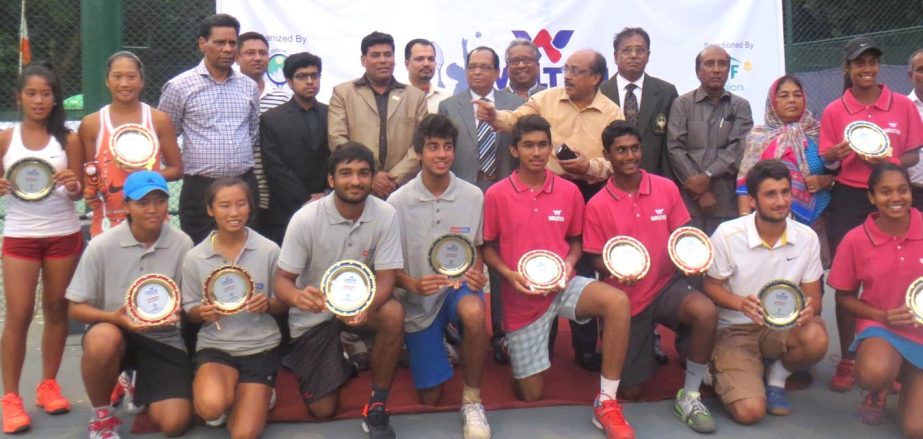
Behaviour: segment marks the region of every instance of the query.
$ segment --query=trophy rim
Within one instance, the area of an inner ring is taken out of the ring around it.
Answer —
[[[352,317],[359,314],[364,311],[370,306],[376,295],[376,282],[373,271],[366,265],[359,261],[351,259],[338,261],[329,267],[322,277],[321,282],[321,290],[325,297],[325,303],[326,307],[332,314],[343,317]],[[368,289],[368,297],[357,307],[353,309],[340,309],[331,299],[331,283],[338,275],[345,271],[350,271],[357,272],[366,282]]]
[[[476,260],[476,251],[474,246],[464,235],[451,233],[440,236],[432,243],[428,252],[428,261],[433,272],[453,278],[461,277],[473,266]],[[454,269],[447,269],[438,265],[435,256],[438,247],[449,241],[460,242],[464,248],[467,256],[465,264],[458,268]]]
[[[203,291],[205,297],[208,302],[215,305],[215,310],[221,314],[226,315],[231,315],[239,313],[245,308],[247,303],[254,293],[255,287],[253,279],[250,273],[244,267],[233,264],[226,264],[218,267],[211,272],[206,280]],[[228,306],[217,300],[214,291],[214,285],[216,281],[226,275],[231,275],[241,277],[244,281],[246,291],[242,299],[231,306]]]
[[[44,159],[39,157],[26,157],[16,161],[7,169],[4,177],[12,184],[10,194],[22,201],[29,202],[36,202],[44,200],[52,194],[55,187],[55,183],[53,177],[55,173],[55,169],[51,163]],[[36,165],[45,170],[49,176],[50,185],[35,193],[26,193],[19,190],[15,183],[15,174],[19,173],[24,167],[29,165]]]

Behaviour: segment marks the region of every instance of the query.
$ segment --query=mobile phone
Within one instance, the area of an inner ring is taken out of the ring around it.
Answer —
[[[572,150],[565,144],[562,144],[557,147],[555,151],[555,155],[558,160],[569,160],[577,158],[576,153]]]

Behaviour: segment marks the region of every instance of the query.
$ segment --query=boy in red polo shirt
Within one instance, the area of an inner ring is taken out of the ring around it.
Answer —
[[[707,433],[715,431],[715,422],[700,398],[699,391],[713,347],[717,323],[717,312],[713,303],[700,292],[693,289],[672,263],[668,251],[669,237],[672,231],[690,222],[690,215],[683,202],[677,186],[668,179],[648,173],[640,168],[642,154],[640,132],[626,121],[613,121],[602,132],[604,155],[612,165],[613,175],[587,205],[583,242],[586,252],[596,255],[593,262],[599,273],[608,273],[601,254],[608,240],[618,235],[627,235],[640,241],[650,254],[650,269],[644,279],[620,281],[611,276],[604,277],[606,282],[626,292],[630,301],[632,318],[627,358],[633,367],[623,375],[623,395],[630,399],[638,398],[643,385],[656,367],[653,345],[653,328],[656,321],[677,331],[677,348],[687,359],[685,385],[678,393],[674,413],[696,432]]]
[[[512,129],[511,154],[519,160],[519,169],[509,177],[491,186],[485,196],[482,254],[486,263],[502,275],[503,328],[507,333],[514,384],[518,399],[532,402],[541,398],[543,389],[543,372],[550,367],[547,345],[551,322],[559,317],[565,317],[573,321],[584,322],[593,317],[602,317],[606,324],[602,339],[603,355],[601,388],[594,404],[594,425],[603,430],[609,439],[635,438],[634,431],[624,418],[616,398],[628,341],[629,319],[629,301],[623,292],[604,283],[580,276],[573,276],[574,266],[581,255],[581,239],[584,205],[581,194],[575,185],[547,170],[546,165],[552,150],[550,125],[543,117],[534,115],[521,118]],[[547,250],[564,259],[567,284],[543,293],[531,290],[529,282],[516,269],[521,256],[530,250]]]

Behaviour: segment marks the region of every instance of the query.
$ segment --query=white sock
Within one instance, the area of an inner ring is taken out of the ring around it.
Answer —
[[[618,387],[621,379],[611,380],[607,379],[601,376],[600,379],[600,391],[599,400],[615,400],[616,398]]]
[[[698,393],[700,391],[700,387],[707,371],[707,364],[701,364],[688,359],[686,361],[686,368],[684,386],[683,388],[685,392],[694,392]]]
[[[771,386],[779,387],[784,389],[785,387],[786,379],[792,374],[784,367],[781,358],[770,365],[767,375],[767,384]]]

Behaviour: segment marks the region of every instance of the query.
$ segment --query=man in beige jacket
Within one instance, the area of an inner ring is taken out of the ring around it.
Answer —
[[[384,199],[400,185],[410,180],[420,169],[411,145],[413,134],[418,123],[428,114],[425,95],[418,89],[397,82],[393,75],[395,63],[394,56],[394,41],[391,35],[375,31],[363,38],[361,45],[362,52],[361,61],[366,73],[361,78],[336,85],[329,105],[328,126],[329,145],[332,151],[339,145],[349,141],[361,143],[370,149],[378,163],[380,170],[374,175],[372,192]]]

